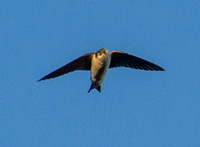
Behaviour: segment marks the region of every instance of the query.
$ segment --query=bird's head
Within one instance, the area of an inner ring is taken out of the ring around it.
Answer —
[[[109,51],[104,48],[103,48],[99,50],[95,53],[96,57],[99,56],[104,55],[102,54],[107,55],[105,54]]]

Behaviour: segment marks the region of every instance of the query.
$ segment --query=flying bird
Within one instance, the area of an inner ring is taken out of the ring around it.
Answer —
[[[109,52],[106,48],[102,48],[95,53],[91,52],[84,55],[80,57],[61,67],[45,76],[39,80],[37,81],[40,81],[57,77],[68,73],[77,70],[90,70],[91,76],[90,74],[91,79],[91,83],[92,83],[88,92],[88,93],[93,89],[97,89],[100,93],[101,91],[101,85],[103,81],[107,71],[109,68],[122,67],[126,67],[138,69],[143,70],[159,71],[163,71],[165,70],[161,67],[155,64],[143,59],[121,51],[113,51]]]

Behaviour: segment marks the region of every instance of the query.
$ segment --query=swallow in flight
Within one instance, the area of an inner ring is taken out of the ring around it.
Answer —
[[[106,48],[102,48],[95,53],[91,52],[84,55],[80,57],[61,67],[45,76],[39,80],[37,81],[40,81],[57,77],[68,73],[77,70],[90,70],[91,76],[90,74],[92,84],[88,92],[88,93],[93,89],[97,89],[100,93],[101,91],[101,85],[103,81],[107,71],[109,68],[122,67],[126,67],[138,69],[142,70],[159,71],[163,71],[165,70],[161,67],[153,63],[143,59],[127,53],[120,51],[113,51],[109,52]]]

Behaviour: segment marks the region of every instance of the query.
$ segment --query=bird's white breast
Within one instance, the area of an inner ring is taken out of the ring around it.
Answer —
[[[100,56],[95,57],[97,56],[94,54],[92,58],[91,74],[91,78],[92,82],[97,82],[100,86],[103,81],[106,73],[109,67],[110,63],[111,57],[109,53],[110,52],[106,52],[106,56],[105,54],[103,54]],[[100,79],[97,79],[96,76],[99,75],[100,73]]]

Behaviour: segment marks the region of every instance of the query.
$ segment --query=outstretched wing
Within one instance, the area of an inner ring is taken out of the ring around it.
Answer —
[[[146,70],[148,70],[163,71],[165,70],[161,67],[155,64],[140,58],[120,51],[112,51],[110,52],[111,56],[111,62],[109,68],[119,67],[121,66],[133,68],[137,69]]]
[[[52,72],[45,76],[39,80],[38,81],[44,80],[57,77],[67,73],[72,72],[76,70],[90,70],[91,64],[91,60],[93,53],[88,53],[78,58],[67,64]]]

